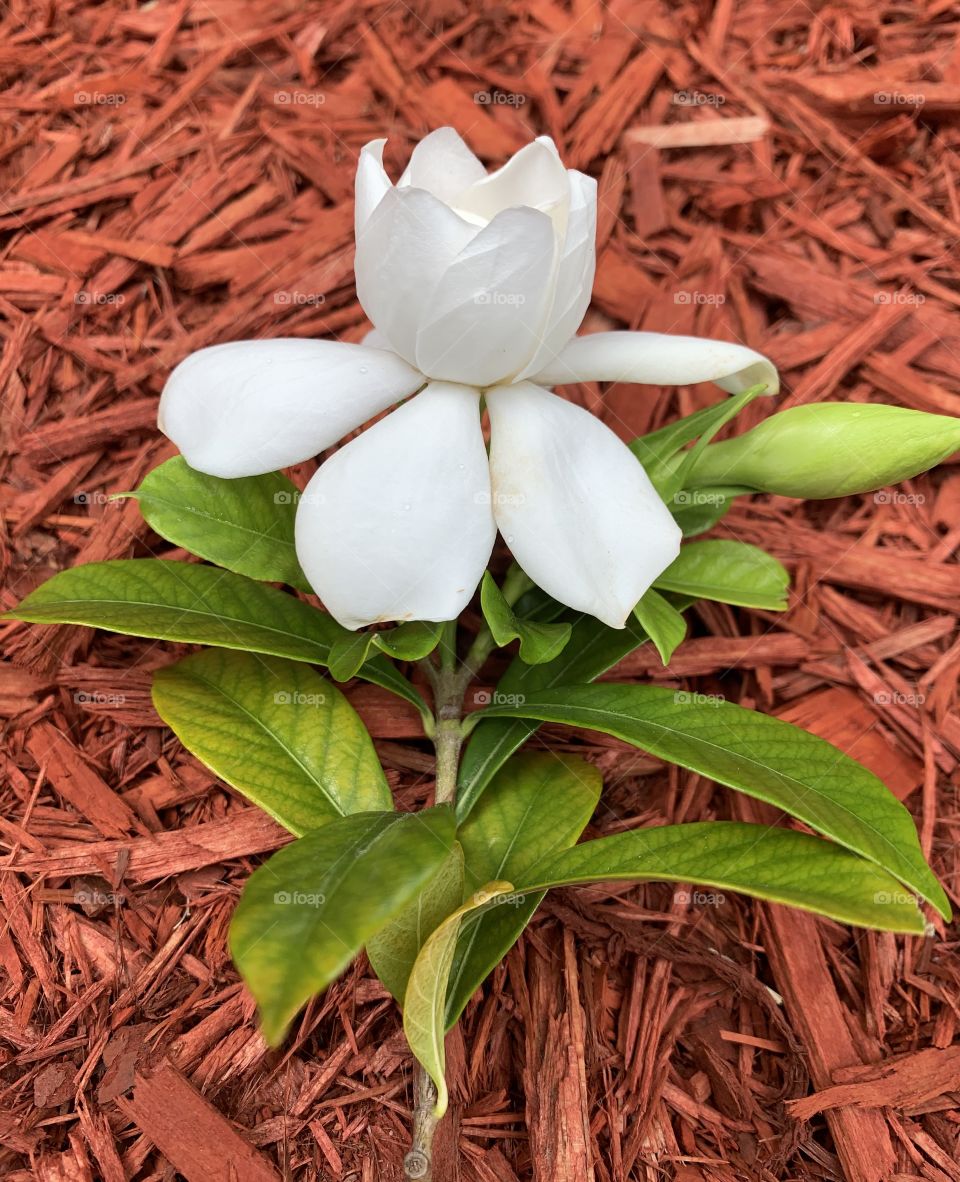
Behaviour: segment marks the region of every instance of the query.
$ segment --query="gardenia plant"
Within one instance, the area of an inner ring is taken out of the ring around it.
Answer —
[[[36,589],[9,617],[40,623],[72,623],[205,646],[155,674],[154,705],[182,742],[227,783],[276,818],[293,839],[250,877],[231,925],[232,956],[258,1003],[265,1039],[277,1046],[303,1006],[365,949],[374,970],[402,1007],[407,1040],[420,1064],[409,1177],[428,1176],[432,1133],[447,1104],[442,1040],[478,987],[516,940],[550,887],[608,880],[665,880],[739,891],[866,927],[923,934],[922,900],[948,919],[949,901],[924,860],[910,814],[875,776],[818,737],[715,697],[595,680],[639,646],[652,641],[666,665],[685,633],[684,611],[699,598],[775,612],[786,608],[787,571],[762,549],[728,539],[695,539],[720,520],[735,497],[760,492],[822,498],[879,488],[929,468],[960,447],[960,421],[884,405],[810,404],[772,414],[753,430],[717,444],[711,438],[757,395],[778,389],[771,362],[742,345],[646,333],[575,334],[587,307],[595,268],[596,182],[562,166],[551,140],[539,138],[490,175],[450,128],[423,139],[395,186],[382,168],[382,140],[362,149],[357,177],[357,293],[375,328],[364,345],[294,339],[217,345],[190,356],[172,374],[161,399],[160,424],[183,453],[151,472],[135,495],[151,528],[204,562],[139,558],[74,567]],[[602,791],[600,772],[583,758],[521,749],[542,721],[598,730],[769,804],[800,821],[806,830],[725,821],[659,826],[580,841]],[[437,756],[434,801],[420,812],[397,812],[369,735],[337,684],[358,676],[415,705]],[[732,396],[625,446],[597,419],[548,387],[583,380],[679,385],[713,381]],[[278,469],[313,457],[397,403],[401,404],[323,461],[302,494]],[[494,692],[470,690],[490,654],[509,647],[509,663]],[[484,624],[463,652],[456,620],[478,590]],[[498,528],[515,560],[498,582],[487,569]]]

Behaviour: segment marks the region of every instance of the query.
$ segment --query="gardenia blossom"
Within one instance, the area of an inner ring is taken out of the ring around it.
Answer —
[[[564,166],[551,139],[539,137],[490,174],[452,128],[441,128],[418,143],[400,180],[393,185],[382,164],[383,139],[367,144],[360,154],[356,198],[356,281],[358,297],[375,328],[363,345],[303,338],[237,342],[205,348],[174,369],[161,398],[159,423],[194,469],[227,479],[261,474],[311,458],[396,403],[409,399],[325,460],[309,483],[296,510],[296,547],[302,568],[329,612],[351,630],[374,622],[455,619],[472,597],[488,563],[498,528],[526,575],[557,600],[617,628],[678,552],[681,533],[635,456],[600,419],[547,389],[556,384],[591,381],[686,385],[710,380],[733,393],[762,382],[775,393],[777,373],[764,356],[737,344],[642,332],[605,332],[575,337],[589,303],[595,269],[596,181]],[[489,458],[481,427],[481,397],[490,416]]]

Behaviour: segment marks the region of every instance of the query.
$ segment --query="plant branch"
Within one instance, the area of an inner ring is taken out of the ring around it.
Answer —
[[[432,1182],[432,1148],[438,1120],[434,1115],[437,1093],[433,1083],[423,1066],[417,1061],[414,1074],[414,1122],[411,1148],[405,1156],[403,1164],[406,1178],[415,1179],[419,1182]]]
[[[473,668],[468,662],[458,663],[456,652],[456,621],[445,625],[439,648],[439,661],[426,659],[422,665],[433,689],[435,723],[432,738],[436,754],[435,804],[454,804],[460,758],[464,735],[462,726],[463,698],[473,674]],[[435,1086],[422,1065],[418,1061],[415,1065],[413,1127],[411,1148],[404,1158],[404,1170],[406,1178],[426,1182],[432,1179],[432,1145],[439,1120],[434,1114],[437,1097]]]

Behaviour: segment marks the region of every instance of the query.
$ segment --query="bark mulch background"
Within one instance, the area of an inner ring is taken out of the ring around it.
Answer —
[[[54,571],[78,563],[135,555],[179,556],[144,526],[134,501],[109,502],[172,452],[154,426],[157,395],[171,366],[200,345],[258,335],[363,337],[352,281],[352,182],[359,146],[384,134],[394,171],[426,130],[450,122],[493,165],[537,133],[552,134],[567,161],[600,177],[599,270],[589,329],[623,326],[739,339],[771,354],[786,376],[782,406],[822,399],[889,402],[960,415],[960,166],[960,21],[952,3],[667,2],[402,0],[176,0],[154,4],[9,1],[0,23],[0,281],[3,606],[10,606]],[[411,1075],[395,1009],[362,960],[302,1016],[282,1052],[267,1052],[224,943],[241,884],[284,834],[184,753],[151,710],[150,672],[177,657],[178,647],[76,629],[4,625],[0,973],[0,1174],[10,1181],[397,1179],[408,1133]],[[914,940],[850,930],[773,906],[656,885],[557,892],[472,1004],[449,1049],[453,1105],[440,1145],[440,1177],[483,1182],[666,1179],[960,1179],[959,956],[954,932]],[[952,465],[893,490],[832,503],[744,499],[716,532],[765,545],[791,567],[795,590],[786,616],[701,605],[669,672],[644,647],[612,673],[717,694],[798,721],[876,769],[915,814],[924,847],[951,895],[957,897],[960,472]],[[606,738],[553,728],[541,736],[600,765],[608,786],[592,830],[762,813],[759,807]],[[402,704],[359,685],[350,694],[370,725],[402,806],[425,800],[431,788],[432,756]],[[715,390],[570,389],[627,438],[717,398]]]

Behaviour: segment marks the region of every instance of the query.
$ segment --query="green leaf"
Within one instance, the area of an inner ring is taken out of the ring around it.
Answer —
[[[696,412],[661,429],[633,441],[629,446],[643,465],[648,475],[663,499],[669,503],[681,488],[710,441],[722,427],[765,390],[765,385],[760,384],[737,395],[730,396],[719,403]],[[698,440],[692,449],[680,455],[679,450],[694,439]]]
[[[331,674],[337,681],[345,681],[356,675],[369,656],[371,649],[378,649],[398,660],[411,661],[420,660],[434,650],[439,642],[444,623],[412,621],[388,630],[350,633],[332,645],[329,666]]]
[[[420,712],[426,733],[432,733],[433,719],[432,711],[414,685],[398,671],[393,664],[381,656],[374,656],[366,661],[358,672],[360,677],[389,691],[409,702]]]
[[[388,655],[398,660],[407,661],[416,661],[422,659],[434,651],[440,641],[444,627],[444,622],[418,621],[411,621],[386,630],[373,633],[374,645]]]
[[[387,811],[393,808],[392,798],[368,732],[342,693],[307,665],[264,655],[210,648],[157,671],[153,682],[153,702],[159,714],[186,746],[213,771],[295,834],[318,828],[337,816],[366,811]]]
[[[443,920],[459,907],[464,897],[464,863],[462,846],[457,841],[435,876],[426,883],[411,902],[367,943],[366,952],[377,977],[398,1002],[402,1005],[412,967],[427,938]]]
[[[572,635],[572,625],[568,623],[546,623],[533,620],[523,620],[516,615],[489,572],[485,572],[481,586],[481,605],[485,619],[498,646],[505,647],[515,639],[520,641],[519,652],[520,659],[527,664],[543,664],[552,660],[562,652]]]
[[[6,617],[37,623],[68,623],[103,628],[119,633],[265,653],[309,662],[326,663],[331,644],[346,632],[333,618],[284,592],[236,574],[205,565],[153,559],[131,559],[81,565],[57,574],[33,592]]]
[[[515,658],[497,685],[493,701],[509,705],[527,694],[557,686],[591,681],[608,670],[650,638],[634,619],[628,619],[624,629],[612,629],[591,616],[583,616],[574,624],[570,642],[559,656],[545,665],[531,666]],[[474,721],[475,728],[470,735],[460,767],[456,809],[459,822],[466,817],[497,771],[509,758],[537,729],[537,723],[488,717],[486,711]]]
[[[671,603],[651,587],[634,609],[634,613],[656,647],[664,666],[668,665],[673,653],[686,635],[686,623],[682,614]]]
[[[354,677],[367,659],[372,643],[372,634],[365,632],[353,632],[336,640],[331,646],[328,663],[329,670],[332,677],[339,682],[345,682]]]
[[[436,928],[427,939],[413,966],[403,1004],[404,1031],[413,1054],[428,1072],[436,1087],[438,1096],[434,1111],[436,1117],[443,1117],[448,1105],[448,1093],[445,1078],[444,1019],[447,984],[462,920],[471,912],[496,906],[499,897],[513,889],[509,882],[491,882],[475,894]]]
[[[293,483],[280,473],[227,480],[192,470],[181,456],[176,456],[149,473],[136,493],[126,494],[137,499],[146,522],[162,537],[196,555],[236,573],[267,582],[282,582],[308,592],[312,590],[299,564],[294,547],[294,523],[298,491]]]
[[[784,721],[715,698],[657,687],[606,684],[569,687],[528,696],[521,705],[490,707],[489,715],[520,716],[597,730],[620,738],[658,756],[783,809],[812,827],[889,871],[930,901],[947,918],[951,912],[946,896],[925,862],[910,813],[872,773],[823,740]]]
[[[745,607],[778,611],[786,610],[789,574],[775,558],[759,548],[750,544],[726,539],[709,539],[682,546],[678,558],[653,582],[656,588]]]
[[[599,800],[603,780],[594,766],[575,757],[539,752],[517,754],[499,771],[458,832],[465,854],[467,891],[489,880],[521,881],[530,874],[530,868],[554,852],[573,845],[584,830]],[[511,895],[501,905],[464,922],[457,945],[447,992],[446,1029],[454,1025],[471,996],[518,938],[542,899],[542,891]]]
[[[273,1047],[281,1041],[291,1020],[310,997],[324,989],[379,930],[404,908],[439,869],[454,844],[453,811],[443,806],[416,813],[361,813],[333,820],[276,853],[249,878],[229,929],[231,954],[259,1006],[264,1037]]]
[[[741,487],[733,487],[694,488],[678,491],[673,501],[669,507],[685,538],[694,537],[706,532],[719,522],[728,512],[736,497],[752,491]]]
[[[697,410],[654,431],[630,441],[628,446],[648,472],[671,458],[708,428],[717,415],[719,408],[729,405],[729,398],[724,398],[718,403]]]
[[[124,634],[271,654],[294,660],[327,665],[332,645],[354,635],[326,614],[284,592],[229,572],[203,565],[156,559],[134,559],[82,565],[55,575],[2,617],[44,624],[67,623],[103,628]],[[424,701],[411,684],[389,663],[376,656],[365,663],[360,676],[412,702],[428,725],[432,717]]]
[[[583,843],[541,861],[515,890],[526,891],[600,881],[659,880],[698,884],[722,890],[729,889],[770,901],[791,905],[863,927],[922,934],[926,928],[913,896],[906,893],[896,879],[872,863],[832,843],[810,835],[763,825],[713,821],[633,830]]]

